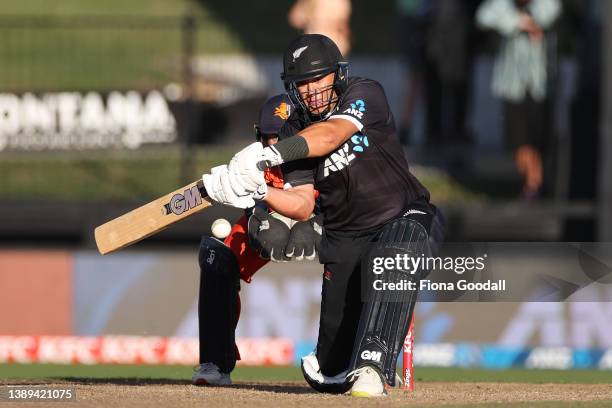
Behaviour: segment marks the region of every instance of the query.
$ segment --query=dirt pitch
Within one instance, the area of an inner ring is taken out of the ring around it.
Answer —
[[[612,407],[612,385],[600,384],[533,384],[499,383],[433,382],[418,383],[416,392],[411,394],[396,389],[391,391],[388,397],[376,399],[366,399],[317,394],[302,382],[239,382],[230,387],[195,387],[181,380],[79,379],[44,381],[0,380],[1,385],[23,385],[28,384],[61,387],[76,386],[77,403],[59,404],[55,402],[26,404],[22,402],[13,404],[0,402],[0,406],[37,407],[49,406],[100,407],[146,407],[161,406],[176,408],[200,406],[213,407],[224,407],[247,406],[251,408],[284,406],[313,408],[350,406],[354,408],[364,406],[382,406],[386,407],[409,406],[485,406],[498,405],[552,407],[561,406]]]

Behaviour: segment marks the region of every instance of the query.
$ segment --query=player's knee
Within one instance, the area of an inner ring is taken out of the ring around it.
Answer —
[[[419,262],[409,262],[409,259],[416,259],[430,256],[432,249],[429,240],[429,234],[427,229],[420,220],[403,217],[395,220],[383,227],[378,237],[377,242],[369,258],[369,270],[373,271],[377,278],[384,280],[392,270],[392,275],[409,275],[404,278],[417,279],[425,272]],[[415,264],[418,268],[414,268]]]
[[[390,230],[390,234],[391,236],[395,235],[400,245],[405,251],[414,255],[420,255],[424,252],[428,251],[427,245],[428,247],[429,234],[424,222],[421,220],[410,218],[400,218],[392,223]]]
[[[424,204],[419,204],[412,208],[402,217],[402,219],[415,221],[421,225],[416,229],[421,230],[421,226],[424,230],[428,237],[429,252],[433,257],[437,254],[439,246],[444,240],[446,233],[446,220],[443,214],[435,205],[431,204],[423,205]],[[415,224],[406,225],[408,229],[415,227]]]

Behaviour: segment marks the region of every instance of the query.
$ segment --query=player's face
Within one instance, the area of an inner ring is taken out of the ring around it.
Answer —
[[[331,73],[320,78],[307,81],[300,82],[296,84],[299,93],[304,103],[312,114],[318,115],[323,113],[327,110],[334,93],[333,88],[335,73]]]

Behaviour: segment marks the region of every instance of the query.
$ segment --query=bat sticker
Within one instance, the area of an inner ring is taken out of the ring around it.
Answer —
[[[189,189],[185,190],[183,194],[175,194],[171,199],[169,203],[164,204],[164,211],[165,215],[175,214],[176,215],[180,215],[187,211],[188,211],[203,204],[202,198],[206,197],[207,193],[201,180],[197,185]]]

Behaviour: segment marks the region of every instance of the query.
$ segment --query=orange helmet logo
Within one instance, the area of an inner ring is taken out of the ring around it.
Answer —
[[[286,120],[287,120],[290,115],[290,105],[283,101],[280,105],[275,108],[274,112],[274,116],[280,117],[281,119]]]

